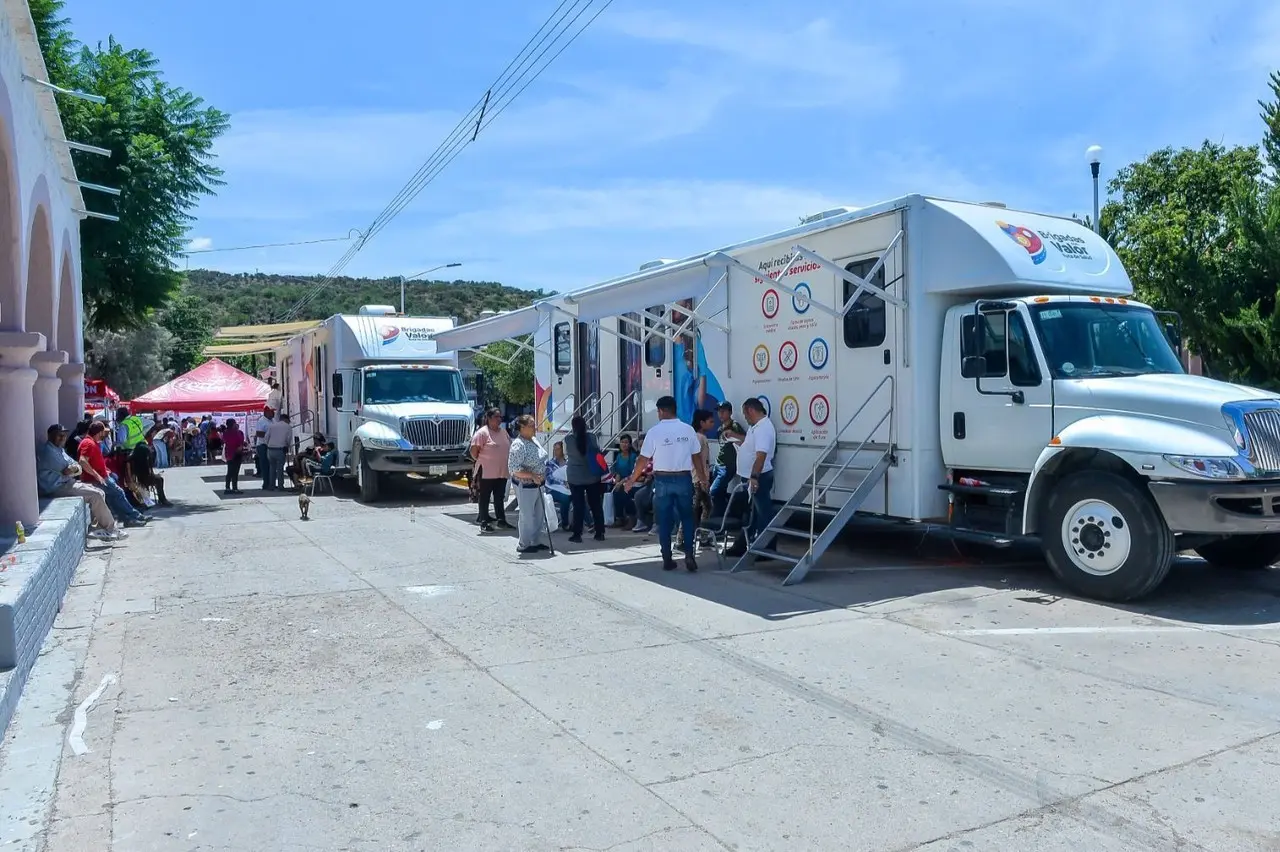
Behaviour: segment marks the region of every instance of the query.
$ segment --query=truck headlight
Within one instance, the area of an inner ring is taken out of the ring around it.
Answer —
[[[401,444],[396,440],[377,437],[364,438],[364,442],[374,449],[391,450],[399,449]]]
[[[1230,433],[1237,448],[1242,452],[1246,449],[1246,440],[1235,420],[1231,416],[1224,413],[1224,419],[1226,422],[1229,433]]]
[[[1244,478],[1244,473],[1238,464],[1230,458],[1212,457],[1196,457],[1165,455],[1165,460],[1182,470],[1198,476],[1214,479],[1235,479]]]

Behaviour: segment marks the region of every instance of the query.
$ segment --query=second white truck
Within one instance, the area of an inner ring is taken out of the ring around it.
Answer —
[[[431,336],[456,325],[451,317],[400,317],[390,307],[366,306],[357,315],[337,315],[282,344],[276,353],[279,379],[295,434],[302,442],[318,431],[337,445],[343,473],[355,479],[362,501],[378,500],[385,477],[409,474],[422,481],[436,483],[457,480],[472,469],[468,451],[475,413],[463,381],[455,352],[438,352]]]

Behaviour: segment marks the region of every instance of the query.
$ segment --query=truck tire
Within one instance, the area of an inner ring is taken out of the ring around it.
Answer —
[[[380,488],[380,474],[371,468],[357,445],[357,480],[359,488],[359,500],[364,503],[372,503],[378,499]]]
[[[1085,597],[1118,602],[1132,600],[1149,594],[1167,577],[1175,552],[1175,540],[1151,497],[1144,489],[1123,477],[1109,472],[1086,470],[1069,475],[1055,485],[1045,510],[1041,541],[1052,573],[1072,591]]]
[[[1266,569],[1280,561],[1280,534],[1251,534],[1228,537],[1196,548],[1194,551],[1214,567],[1253,571]]]

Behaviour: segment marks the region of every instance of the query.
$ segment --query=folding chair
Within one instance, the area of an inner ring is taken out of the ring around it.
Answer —
[[[728,498],[724,514],[719,518],[711,517],[698,526],[698,531],[711,534],[711,545],[716,554],[718,563],[722,568],[724,563],[724,553],[727,548],[730,534],[744,535],[749,521],[751,508],[751,495],[746,482],[735,476],[728,486]]]
[[[322,473],[317,470],[311,473],[311,487],[309,496],[315,497],[319,489],[319,485],[322,481],[328,485],[331,495],[336,496],[333,481],[334,472],[327,473]]]

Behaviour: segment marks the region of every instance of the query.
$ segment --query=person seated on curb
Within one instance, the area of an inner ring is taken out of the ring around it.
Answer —
[[[93,537],[113,541],[125,538],[127,534],[118,528],[102,491],[77,479],[81,472],[80,467],[64,450],[69,431],[58,423],[49,427],[47,431],[47,442],[40,447],[37,453],[37,484],[40,495],[48,498],[79,497],[87,503],[93,521],[99,527],[88,534]]]
[[[109,508],[117,519],[122,521],[126,527],[139,527],[145,525],[150,519],[132,505],[114,475],[109,471],[99,442],[103,439],[106,429],[105,425],[95,421],[90,426],[85,437],[81,439],[77,448],[78,462],[81,469],[81,482],[97,487],[103,491]]]

